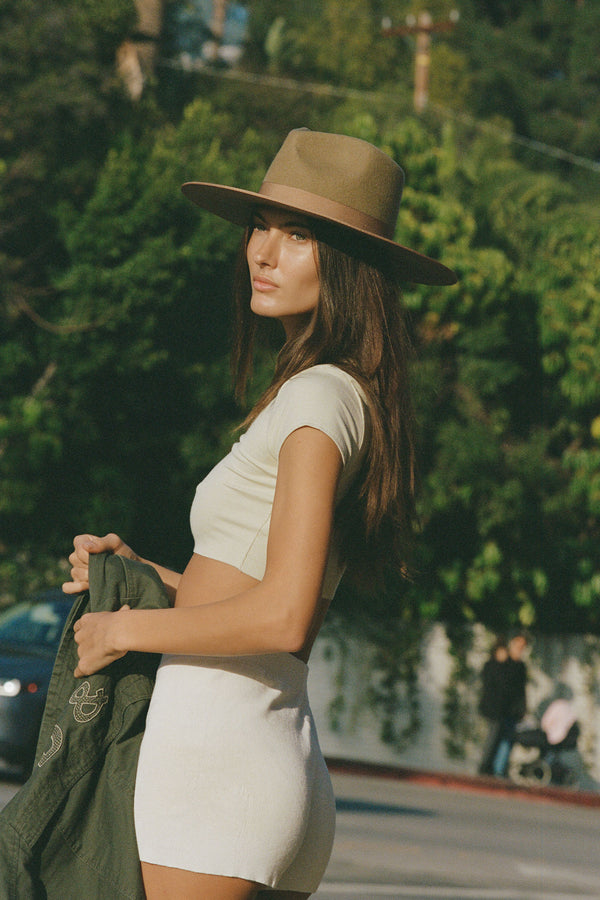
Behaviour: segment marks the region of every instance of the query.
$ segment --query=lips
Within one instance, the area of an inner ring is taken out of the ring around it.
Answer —
[[[274,282],[267,278],[263,276],[254,276],[252,280],[252,284],[254,289],[258,291],[269,291],[274,290],[277,286]]]

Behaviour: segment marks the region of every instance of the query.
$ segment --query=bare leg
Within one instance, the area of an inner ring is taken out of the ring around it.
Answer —
[[[189,871],[146,863],[142,863],[142,873],[147,900],[208,900],[255,900],[259,885],[242,879],[194,873]]]
[[[257,900],[307,900],[311,896],[310,893],[304,893],[289,891],[259,891],[257,895]]]

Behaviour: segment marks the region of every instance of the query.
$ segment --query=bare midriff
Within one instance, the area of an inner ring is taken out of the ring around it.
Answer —
[[[176,594],[175,607],[198,606],[218,602],[241,593],[259,583],[257,579],[224,562],[193,553],[181,577]],[[311,631],[302,650],[294,655],[306,663],[330,602],[322,598],[318,606]]]
[[[258,580],[242,572],[232,565],[194,553],[187,565],[181,577],[177,590],[175,603],[176,607],[203,605],[220,601],[239,594],[257,584]]]

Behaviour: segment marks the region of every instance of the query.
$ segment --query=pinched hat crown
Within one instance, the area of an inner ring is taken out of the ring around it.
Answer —
[[[292,131],[266,173],[260,192],[262,196],[291,204],[295,209],[299,204],[312,214],[361,230],[366,230],[392,240],[404,183],[404,172],[390,157],[365,141],[354,138],[303,130]]]
[[[313,131],[302,128],[290,132],[271,164],[257,193],[231,187],[200,182],[189,182],[182,186],[183,193],[193,202],[207,210],[237,224],[248,225],[254,208],[264,206],[290,209],[363,237],[383,251],[398,275],[408,281],[433,284],[453,284],[457,278],[452,271],[436,261],[394,242],[393,238],[404,181],[403,171],[390,157],[368,142],[354,137]]]

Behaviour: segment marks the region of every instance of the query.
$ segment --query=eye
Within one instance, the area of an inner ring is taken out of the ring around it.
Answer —
[[[290,235],[294,241],[302,242],[311,239],[311,235],[310,231],[306,230],[291,230]]]
[[[250,232],[258,231],[259,232],[266,231],[267,227],[265,223],[259,220],[252,220],[250,227]]]

